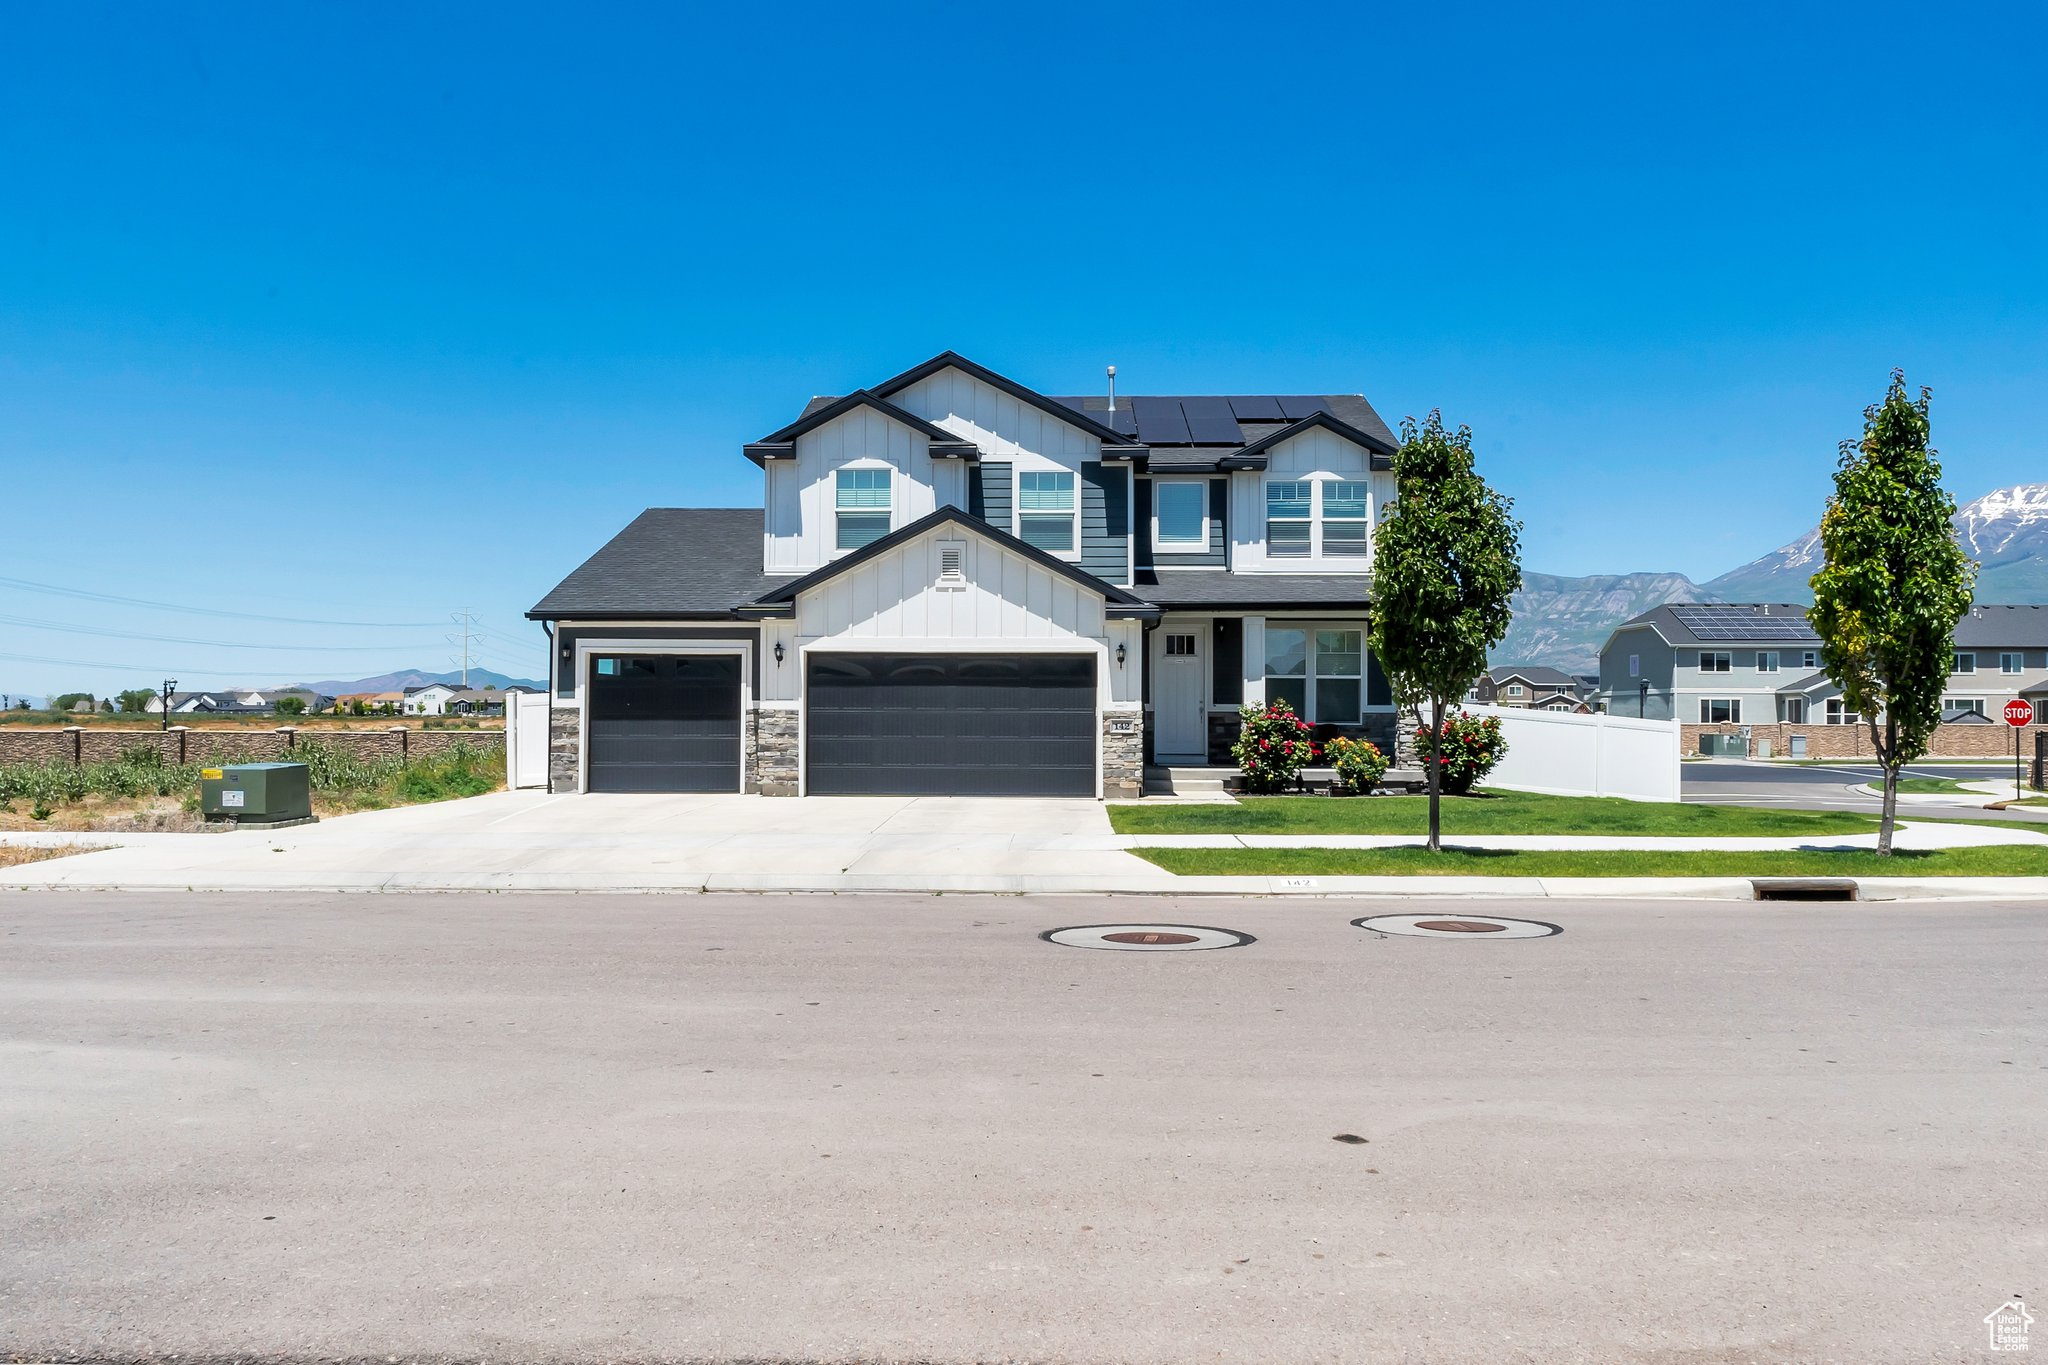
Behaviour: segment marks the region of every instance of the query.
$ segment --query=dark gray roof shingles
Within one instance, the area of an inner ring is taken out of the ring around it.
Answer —
[[[526,614],[534,619],[586,616],[720,616],[801,575],[768,575],[762,571],[764,514],[759,508],[652,508],[645,511],[567,577]]]

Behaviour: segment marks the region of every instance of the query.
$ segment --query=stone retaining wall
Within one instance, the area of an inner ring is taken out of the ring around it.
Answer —
[[[1752,754],[1759,754],[1767,742],[1775,759],[1790,755],[1790,740],[1795,734],[1806,737],[1805,758],[1874,759],[1866,725],[1828,725],[1773,723],[1750,726]],[[1938,726],[1930,743],[1928,759],[2010,758],[2013,752],[2013,730],[2001,721],[1990,724],[1946,724]],[[1742,726],[1730,724],[1706,725],[1688,723],[1682,724],[1682,752],[1688,756],[1697,755],[1702,734],[1740,734]],[[2021,727],[2020,743],[2023,759],[2032,761],[2036,733],[2048,733],[2048,723]]]
[[[754,713],[753,750],[748,789],[768,796],[794,796],[798,793],[799,773],[799,712],[794,709],[761,708]]]
[[[445,752],[460,743],[481,750],[503,750],[503,731],[417,730],[401,727],[383,730],[220,730],[173,727],[169,730],[121,730],[75,727],[61,730],[0,729],[0,764],[51,763],[85,764],[114,761],[133,749],[153,750],[170,764],[285,761],[299,744],[316,744],[363,759],[415,757]]]

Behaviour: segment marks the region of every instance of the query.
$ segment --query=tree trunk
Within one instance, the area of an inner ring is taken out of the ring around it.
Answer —
[[[1896,723],[1888,718],[1886,725],[1886,742],[1881,756],[1884,767],[1884,779],[1880,829],[1876,851],[1880,857],[1891,855],[1896,811],[1897,786],[1900,766]]]
[[[1441,851],[1440,823],[1441,760],[1440,755],[1443,702],[1434,696],[1431,700],[1431,723],[1429,729],[1429,742],[1426,756],[1429,811],[1427,848],[1433,852]]]

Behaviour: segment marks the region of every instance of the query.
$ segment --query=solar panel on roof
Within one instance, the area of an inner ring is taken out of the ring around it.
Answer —
[[[1281,395],[1276,399],[1286,419],[1290,421],[1298,421],[1329,409],[1325,397],[1317,395]]]
[[[1193,441],[1198,444],[1241,445],[1244,440],[1228,399],[1206,395],[1181,398],[1181,405]]]
[[[1136,435],[1146,445],[1165,444],[1190,444],[1192,439],[1181,405],[1177,400],[1154,397],[1138,397],[1130,400],[1136,415]]]
[[[1687,604],[1671,606],[1673,617],[1699,639],[1715,641],[1764,640],[1809,640],[1818,638],[1817,634],[1800,614],[1765,615],[1744,607],[1725,604]]]
[[[1227,400],[1238,422],[1280,422],[1286,419],[1277,399],[1269,395],[1233,396]]]

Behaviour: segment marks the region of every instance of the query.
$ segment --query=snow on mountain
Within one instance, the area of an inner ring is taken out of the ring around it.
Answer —
[[[2033,529],[2048,521],[2048,484],[2024,484],[1991,492],[1960,508],[1955,518],[1958,538],[1966,552],[1984,564],[2009,560],[2016,551],[2029,555],[2042,552],[2048,539],[2048,528]]]

